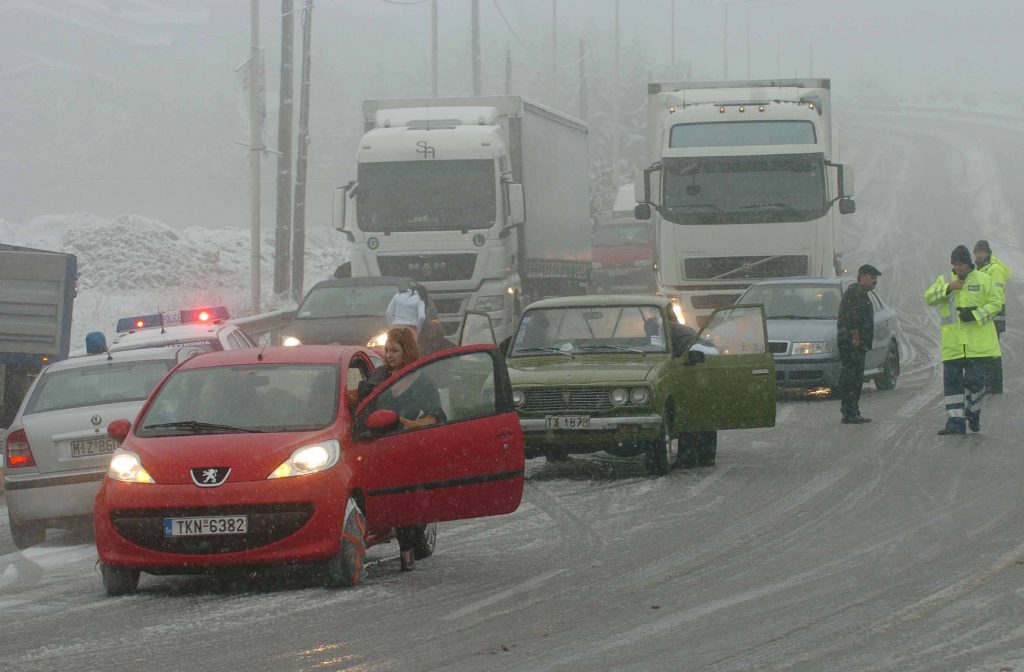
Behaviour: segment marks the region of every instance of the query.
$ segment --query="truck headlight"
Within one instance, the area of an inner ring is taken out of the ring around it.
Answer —
[[[829,353],[833,352],[833,345],[831,341],[816,341],[814,342],[793,342],[791,351],[793,355],[808,355]]]
[[[475,303],[475,309],[484,312],[492,312],[504,309],[503,308],[504,300],[504,296],[500,294],[498,295],[490,295],[478,297]]]
[[[381,349],[385,347],[387,340],[387,331],[378,334],[373,337],[367,342],[366,347],[370,348]]]
[[[293,336],[286,336],[282,341],[283,346],[291,347],[301,345],[301,341],[297,337]]]
[[[340,456],[340,446],[337,440],[332,439],[304,446],[296,449],[288,459],[280,465],[268,476],[268,480],[311,474],[325,470],[337,463]]]
[[[678,297],[671,297],[671,302],[672,310],[680,324],[687,324],[683,310],[680,301]]]

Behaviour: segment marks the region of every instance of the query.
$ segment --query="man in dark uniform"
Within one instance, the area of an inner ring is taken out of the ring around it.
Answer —
[[[857,282],[851,285],[845,292],[840,303],[837,322],[837,338],[841,364],[841,370],[838,388],[841,400],[842,424],[863,424],[871,421],[860,414],[859,403],[864,379],[865,357],[872,345],[874,321],[874,311],[868,292],[875,289],[880,271],[870,264],[864,264],[858,270]]]

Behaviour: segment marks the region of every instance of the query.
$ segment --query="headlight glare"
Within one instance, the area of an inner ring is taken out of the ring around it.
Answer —
[[[293,336],[287,336],[283,339],[282,344],[283,346],[290,347],[301,345],[301,341],[297,337]]]
[[[791,351],[793,355],[803,355],[824,354],[833,352],[833,345],[831,341],[816,341],[814,342],[793,342]]]
[[[141,466],[141,461],[138,455],[130,451],[119,449],[112,456],[107,475],[114,480],[130,483],[146,483],[151,484],[155,482],[145,469]]]
[[[268,476],[268,480],[311,474],[326,470],[338,462],[340,455],[340,446],[337,440],[332,439],[300,447],[295,450],[288,459],[280,465]]]
[[[650,395],[647,388],[632,388],[629,393],[629,399],[632,404],[637,405],[645,404],[649,401]]]
[[[618,406],[623,406],[627,401],[628,397],[627,390],[620,388],[614,388],[610,394],[610,400],[613,405]]]
[[[372,338],[367,342],[366,347],[371,348],[379,348],[381,349],[385,347],[387,340],[387,331],[378,334]]]

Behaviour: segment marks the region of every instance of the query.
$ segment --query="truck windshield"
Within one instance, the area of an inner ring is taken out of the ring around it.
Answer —
[[[495,226],[496,213],[494,161],[485,160],[431,160],[367,163],[360,164],[358,172],[358,227],[365,232],[408,232],[485,229]]]
[[[806,221],[822,217],[827,209],[824,160],[822,153],[753,156],[703,157],[668,157],[664,159],[664,204],[661,215],[667,220],[679,224],[722,224]]]

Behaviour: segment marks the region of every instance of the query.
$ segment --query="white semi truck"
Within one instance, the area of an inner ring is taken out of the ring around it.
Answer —
[[[637,218],[653,217],[657,234],[656,259],[659,291],[672,298],[678,315],[692,326],[700,327],[715,308],[732,303],[749,285],[763,278],[795,276],[831,277],[842,273],[842,215],[854,212],[852,171],[839,163],[838,144],[832,121],[829,79],[786,79],[742,81],[653,83],[648,87],[648,167],[636,180]]]
[[[421,282],[430,292],[447,336],[456,333],[466,310],[488,313],[499,340],[510,334],[520,307],[540,297],[585,292],[589,277],[591,221],[590,217],[587,130],[584,123],[515,95],[449,98],[370,100],[363,102],[365,129],[357,154],[357,179],[335,191],[334,223],[350,240],[352,276],[405,276]]]

